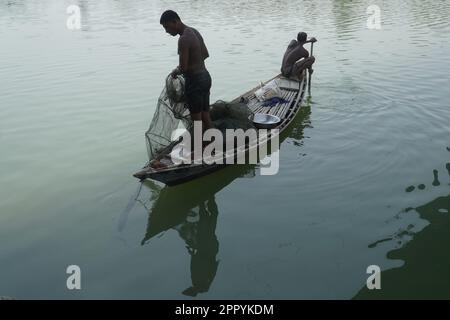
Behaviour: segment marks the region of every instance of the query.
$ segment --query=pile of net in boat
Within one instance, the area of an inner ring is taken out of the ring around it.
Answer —
[[[172,142],[172,135],[176,129],[183,128],[192,132],[193,126],[188,107],[185,101],[184,92],[185,79],[181,76],[174,78],[169,75],[166,79],[166,84],[159,97],[157,107],[149,128],[145,134],[146,141],[149,160],[157,159],[162,154],[168,153],[176,142]],[[223,132],[227,129],[242,129],[246,130],[254,127],[252,121],[248,119],[252,113],[245,103],[234,103],[222,101],[218,101],[210,107],[210,116],[215,128]]]
[[[249,118],[252,113],[245,103],[236,102],[236,103],[219,100],[212,104],[210,110],[210,116],[215,128],[218,129],[224,133],[226,129],[242,129],[246,130],[249,129],[254,128],[253,122]]]

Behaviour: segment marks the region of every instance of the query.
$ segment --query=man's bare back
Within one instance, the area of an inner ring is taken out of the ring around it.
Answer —
[[[183,33],[180,37],[178,43],[178,53],[182,54],[183,50],[187,51],[188,59],[187,66],[186,70],[182,70],[186,73],[194,73],[206,69],[205,66],[204,60],[209,57],[208,51],[201,35],[197,30],[191,27],[186,26]]]
[[[293,40],[289,46],[287,50],[283,59],[283,69],[287,69],[289,67],[293,66],[296,62],[302,58],[306,58],[309,57],[309,53],[303,46],[303,44],[299,44],[296,40]]]

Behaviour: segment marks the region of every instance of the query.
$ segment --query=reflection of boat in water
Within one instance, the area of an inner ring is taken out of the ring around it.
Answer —
[[[141,243],[144,244],[155,236],[169,229],[175,229],[184,241],[191,257],[191,272],[192,286],[185,290],[183,294],[195,297],[198,293],[207,292],[216,274],[219,262],[216,257],[219,249],[219,244],[215,232],[219,210],[216,202],[215,195],[234,180],[245,175],[254,174],[255,165],[240,165],[231,167],[203,179],[195,180],[187,186],[181,185],[156,191],[159,194],[150,211],[146,233]]]
[[[239,165],[228,167],[207,177],[193,181],[186,185],[181,185],[170,187],[165,187],[157,191],[151,182],[144,182],[144,185],[150,187],[152,191],[157,193],[157,199],[149,210],[150,210],[148,227],[144,238],[142,244],[159,233],[172,227],[184,221],[190,212],[201,205],[214,198],[215,194],[224,188],[237,178],[247,175],[254,175],[255,165]]]
[[[162,188],[150,180],[144,181],[144,185],[152,191],[150,207],[145,206],[149,212],[147,227],[145,235],[140,244],[144,245],[156,236],[171,229],[176,230],[181,238],[185,241],[188,251],[191,256],[191,272],[192,286],[185,290],[183,294],[193,296],[203,292],[207,292],[216,274],[219,262],[217,258],[219,244],[215,233],[218,215],[220,211],[216,201],[216,195],[235,180],[240,177],[251,177],[255,176],[256,165],[236,165],[227,167],[212,174],[192,181],[188,183],[170,187],[166,186]],[[290,128],[280,135],[280,142],[289,137],[296,141],[300,141],[303,137],[304,123],[309,123],[310,108],[306,105],[297,118],[292,121]]]

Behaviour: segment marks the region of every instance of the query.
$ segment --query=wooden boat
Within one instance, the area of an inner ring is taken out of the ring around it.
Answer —
[[[266,107],[255,97],[255,91],[259,89],[259,86],[241,95],[232,101],[232,103],[241,102],[245,102],[250,110],[254,113],[260,113],[274,115],[282,120],[272,129],[278,129],[280,134],[285,130],[295,117],[301,107],[302,102],[307,89],[307,78],[305,70],[301,80],[297,80],[285,77],[280,74],[264,83],[265,84],[275,79],[282,92],[282,99],[289,101],[286,103],[280,103],[274,106]],[[152,168],[148,162],[142,170],[132,175],[140,180],[149,179],[156,180],[170,186],[179,184],[209,174],[222,168],[229,164],[215,164],[197,163],[177,165],[169,165],[163,168]],[[248,145],[244,151],[248,152]],[[170,149],[165,153],[170,154]]]

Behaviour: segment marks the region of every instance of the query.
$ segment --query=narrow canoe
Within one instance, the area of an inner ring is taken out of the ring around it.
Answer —
[[[288,101],[287,103],[279,104],[269,107],[265,107],[255,98],[255,91],[259,89],[259,86],[241,95],[232,101],[232,103],[244,101],[252,112],[257,113],[265,113],[279,117],[281,120],[274,129],[278,129],[281,134],[285,130],[295,117],[301,107],[307,88],[306,71],[301,80],[297,80],[285,78],[280,74],[264,83],[276,79],[282,91],[282,98]],[[157,169],[152,168],[148,162],[143,169],[133,175],[140,180],[149,179],[160,181],[169,186],[180,184],[209,174],[222,168],[229,164],[210,164],[202,163],[198,164],[194,163],[190,164],[175,165]]]

